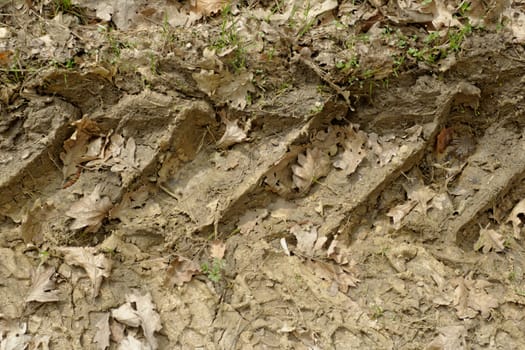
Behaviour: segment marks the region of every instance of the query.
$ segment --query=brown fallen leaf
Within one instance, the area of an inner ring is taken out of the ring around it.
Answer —
[[[61,300],[59,290],[56,289],[55,285],[56,285],[52,278],[52,277],[55,272],[55,268],[50,266],[46,267],[40,265],[37,269],[32,279],[32,284],[28,294],[25,300],[26,302],[35,301],[44,303],[45,302],[53,302]]]
[[[474,250],[478,251],[481,249],[484,254],[488,253],[490,251],[501,252],[505,250],[504,244],[504,240],[501,234],[494,230],[493,229],[481,228],[479,234],[479,238],[474,244]]]
[[[104,256],[102,253],[97,254],[97,249],[93,247],[64,247],[56,249],[60,252],[64,254],[64,261],[68,264],[82,267],[86,272],[93,285],[93,298],[97,296],[102,282],[103,278],[108,278],[110,275],[112,265],[112,261]]]
[[[330,171],[331,165],[329,156],[318,148],[311,149],[307,149],[305,154],[301,153],[298,156],[296,165],[292,165],[293,179],[294,185],[299,189],[300,193],[304,193],[308,191],[313,183],[322,177],[326,176]]]
[[[104,218],[105,218],[113,205],[109,197],[105,196],[101,198],[99,193],[101,185],[97,185],[90,195],[86,195],[77,202],[73,204],[69,210],[65,214],[70,217],[74,218],[74,220],[70,227],[72,229],[79,229],[87,226],[86,232],[96,232],[100,227]]]
[[[175,255],[175,256],[170,263],[168,268],[166,272],[165,284],[170,287],[174,285],[181,286],[185,283],[191,281],[192,277],[197,274],[201,272],[200,266],[191,260],[179,255]]]

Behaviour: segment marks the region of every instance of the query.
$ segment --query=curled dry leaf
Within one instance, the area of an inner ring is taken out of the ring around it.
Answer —
[[[172,261],[171,261],[167,270],[167,275],[165,280],[165,284],[170,287],[174,285],[181,286],[185,283],[191,281],[192,277],[200,272],[200,267],[194,262],[184,257],[176,254]]]
[[[329,156],[318,148],[311,149],[307,149],[305,154],[301,153],[298,156],[296,165],[292,165],[293,179],[294,185],[298,188],[301,193],[307,192],[310,188],[312,184],[320,178],[327,175],[330,170],[330,160]]]
[[[223,119],[226,125],[226,129],[224,134],[221,138],[217,143],[217,146],[221,148],[226,148],[237,143],[239,143],[247,139],[247,135],[245,131],[239,127],[236,120],[232,121],[227,119]]]
[[[96,232],[100,227],[104,218],[105,218],[112,207],[112,203],[108,196],[100,197],[100,185],[97,185],[91,194],[86,196],[86,195],[77,202],[72,205],[70,209],[66,213],[66,215],[75,219],[71,225],[70,229],[79,229],[85,227],[87,232]]]
[[[521,238],[521,229],[523,226],[523,222],[521,218],[521,216],[525,215],[525,199],[522,199],[513,209],[510,214],[506,222],[511,222],[513,226],[514,236],[517,240]]]
[[[32,280],[32,284],[28,294],[25,300],[26,302],[35,301],[44,303],[45,302],[53,302],[60,300],[59,290],[56,290],[55,283],[52,278],[52,277],[55,272],[55,267],[45,267],[42,265],[40,265],[35,272]]]
[[[482,228],[481,227],[478,239],[474,245],[474,250],[482,250],[482,252],[486,254],[490,251],[501,252],[505,250],[504,244],[504,240],[501,234],[492,229]]]
[[[68,264],[82,267],[86,272],[93,285],[93,297],[97,297],[103,278],[108,278],[110,275],[112,264],[111,260],[105,257],[103,253],[96,254],[97,252],[96,248],[90,247],[65,247],[63,248],[58,248],[58,251],[64,254],[64,261]]]

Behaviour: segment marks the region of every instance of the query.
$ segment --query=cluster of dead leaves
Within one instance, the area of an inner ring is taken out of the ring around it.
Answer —
[[[156,310],[156,307],[149,292],[142,294],[138,291],[134,291],[126,295],[126,302],[117,308],[113,309],[109,312],[102,314],[95,326],[97,331],[92,341],[97,344],[97,349],[104,350],[110,346],[110,339],[119,345],[117,349],[136,350],[149,349],[154,350],[158,348],[158,343],[154,333],[159,331],[162,328],[160,316]],[[142,329],[142,333],[145,338],[145,342],[139,339],[138,328]]]
[[[320,130],[313,135],[309,146],[303,151],[291,151],[273,168],[267,174],[265,178],[265,184],[269,186],[270,190],[276,193],[283,194],[290,193],[293,187],[299,194],[306,194],[315,183],[329,174],[333,167],[345,176],[351,176],[367,158],[372,167],[383,167],[392,162],[398,154],[403,153],[402,139],[392,135],[380,136],[374,133],[369,134],[359,129],[359,125],[352,124],[345,127],[331,127],[326,130]],[[421,132],[421,128],[407,130],[409,137],[403,141],[416,141]],[[294,153],[296,156],[296,164],[291,163],[290,171],[286,164],[292,161]],[[291,175],[292,181],[288,180]]]
[[[125,139],[122,135],[114,134],[112,130],[106,133],[103,132],[98,124],[93,120],[85,117],[73,123],[76,129],[70,138],[65,141],[63,146],[64,150],[60,155],[63,165],[64,189],[74,184],[80,175],[82,169],[97,169],[101,167],[109,167],[111,171],[119,173],[123,176],[128,172],[138,169],[139,163],[136,157],[136,151],[137,147],[135,141],[132,137]]]
[[[63,255],[63,259],[68,265],[81,267],[86,273],[92,284],[92,295],[94,299],[98,295],[103,279],[110,276],[112,261],[104,256],[101,252],[97,254],[96,248],[88,247],[63,247],[56,249],[58,253]],[[40,264],[33,275],[31,286],[25,300],[27,302],[38,302],[43,303],[60,301],[62,297],[57,287],[57,275],[54,267]]]
[[[356,287],[360,280],[356,277],[357,273],[355,262],[348,258],[348,253],[341,247],[341,243],[336,236],[330,241],[327,236],[321,236],[318,234],[317,227],[311,224],[296,224],[290,230],[297,240],[297,246],[291,251],[297,255],[305,258],[305,264],[320,278],[324,280],[331,281],[331,286],[330,291],[332,295],[339,291],[346,293],[350,287]],[[282,237],[281,246],[287,255],[291,255],[286,239]]]

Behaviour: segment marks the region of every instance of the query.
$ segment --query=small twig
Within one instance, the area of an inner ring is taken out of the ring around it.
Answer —
[[[339,195],[340,194],[336,192],[338,191],[335,191],[332,187],[325,183],[323,183],[318,180],[314,180],[313,182],[320,185],[325,187],[329,190],[335,195]]]
[[[341,96],[343,97],[351,111],[355,111],[351,104],[349,97],[349,92],[344,90],[336,84],[334,83],[329,79],[328,79],[322,70],[310,60],[304,57],[299,55],[299,59],[306,65],[310,68],[326,83]]]

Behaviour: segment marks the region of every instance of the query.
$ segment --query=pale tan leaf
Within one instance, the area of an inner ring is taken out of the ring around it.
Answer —
[[[129,303],[136,306],[137,313],[141,320],[141,326],[148,343],[153,350],[157,349],[158,345],[157,341],[154,335],[154,333],[158,331],[162,328],[160,316],[156,311],[156,307],[152,300],[151,294],[148,291],[145,295],[141,295],[137,292],[132,294],[127,295],[126,299],[127,299]]]
[[[170,287],[174,285],[181,286],[185,283],[191,281],[194,275],[200,273],[200,267],[194,262],[180,255],[176,255],[170,263],[168,268],[166,274],[165,284]]]
[[[200,72],[194,73],[191,75],[201,90],[209,95],[222,101],[231,103],[231,106],[241,110],[245,108],[247,104],[247,96],[249,92],[255,92],[255,88],[252,82],[253,78],[253,73],[246,71],[234,75],[227,70],[216,72],[208,70],[201,70]]]
[[[55,267],[45,267],[42,265],[40,265],[35,272],[32,280],[32,284],[28,294],[25,300],[26,302],[35,301],[44,303],[45,302],[53,302],[61,300],[59,290],[56,290],[55,283],[52,279],[52,277],[55,272]]]
[[[223,119],[226,125],[226,129],[225,132],[221,138],[217,143],[217,146],[221,148],[227,148],[232,145],[242,142],[247,139],[247,135],[245,131],[238,126],[237,121],[231,121],[227,119]]]
[[[109,312],[105,312],[100,318],[97,322],[95,326],[96,332],[93,338],[93,342],[97,344],[97,350],[103,350],[109,347],[110,338],[109,317]]]
[[[314,181],[316,181],[320,178],[327,175],[330,170],[330,159],[328,155],[317,148],[307,149],[305,154],[301,153],[298,156],[296,165],[292,165],[293,179],[294,185],[298,188],[301,193],[307,192],[310,188]]]
[[[225,249],[226,249],[226,245],[223,241],[218,240],[214,241],[213,241],[210,247],[210,255],[212,258],[221,259],[224,257]]]
[[[96,248],[90,247],[64,247],[62,248],[58,248],[58,251],[64,254],[64,261],[68,264],[82,267],[86,272],[93,285],[93,297],[97,297],[103,278],[107,278],[110,276],[112,264],[111,260],[105,257],[103,253],[96,254],[97,252]]]
[[[149,347],[145,347],[146,344],[144,344],[133,336],[134,335],[128,334],[126,337],[121,340],[117,349],[120,350],[146,350],[150,349]]]
[[[393,208],[389,210],[387,214],[386,215],[392,218],[394,226],[395,229],[399,229],[401,226],[402,219],[412,210],[417,203],[415,200],[410,200]]]
[[[297,249],[303,253],[310,254],[314,254],[314,247],[318,237],[317,227],[310,225],[303,225],[303,226],[296,224],[289,231],[296,237],[297,241]]]
[[[235,75],[230,75],[227,70],[223,71],[224,78],[217,90],[218,97],[226,101],[231,102],[231,106],[240,110],[242,110],[246,107],[248,94],[251,92],[255,92],[255,88],[252,83],[253,77],[253,72],[245,71]]]
[[[521,201],[516,204],[511,212],[508,217],[506,222],[511,222],[513,227],[514,235],[515,239],[520,239],[521,237],[521,229],[523,226],[523,222],[521,218],[521,217],[525,217],[525,199],[522,199]]]
[[[32,336],[28,334],[25,334],[27,329],[27,324],[23,322],[20,326],[14,327],[8,330],[0,329],[0,350],[26,350],[32,338]],[[7,334],[4,339],[4,330]]]
[[[204,16],[208,16],[219,13],[228,3],[228,0],[195,0],[195,5],[191,9],[195,12]]]
[[[141,319],[137,312],[137,310],[133,308],[129,302],[123,304],[117,308],[111,311],[111,316],[116,320],[125,325],[133,327],[139,327],[141,324]]]
[[[103,220],[107,215],[112,206],[111,200],[106,196],[101,198],[99,193],[100,191],[100,185],[97,185],[90,195],[86,195],[77,202],[72,205],[70,209],[65,214],[75,219],[71,225],[71,229],[79,229],[85,227],[87,232],[96,232],[102,224]]]
[[[350,126],[347,131],[345,140],[343,144],[344,150],[333,163],[334,167],[342,170],[344,174],[348,176],[355,172],[358,166],[367,155],[367,151],[365,147],[367,136],[363,131],[356,131],[354,126]]]
[[[492,229],[481,228],[480,231],[478,240],[474,243],[474,250],[478,250],[482,249],[482,252],[486,254],[490,251],[501,252],[505,250],[504,244],[504,240],[501,234]]]

